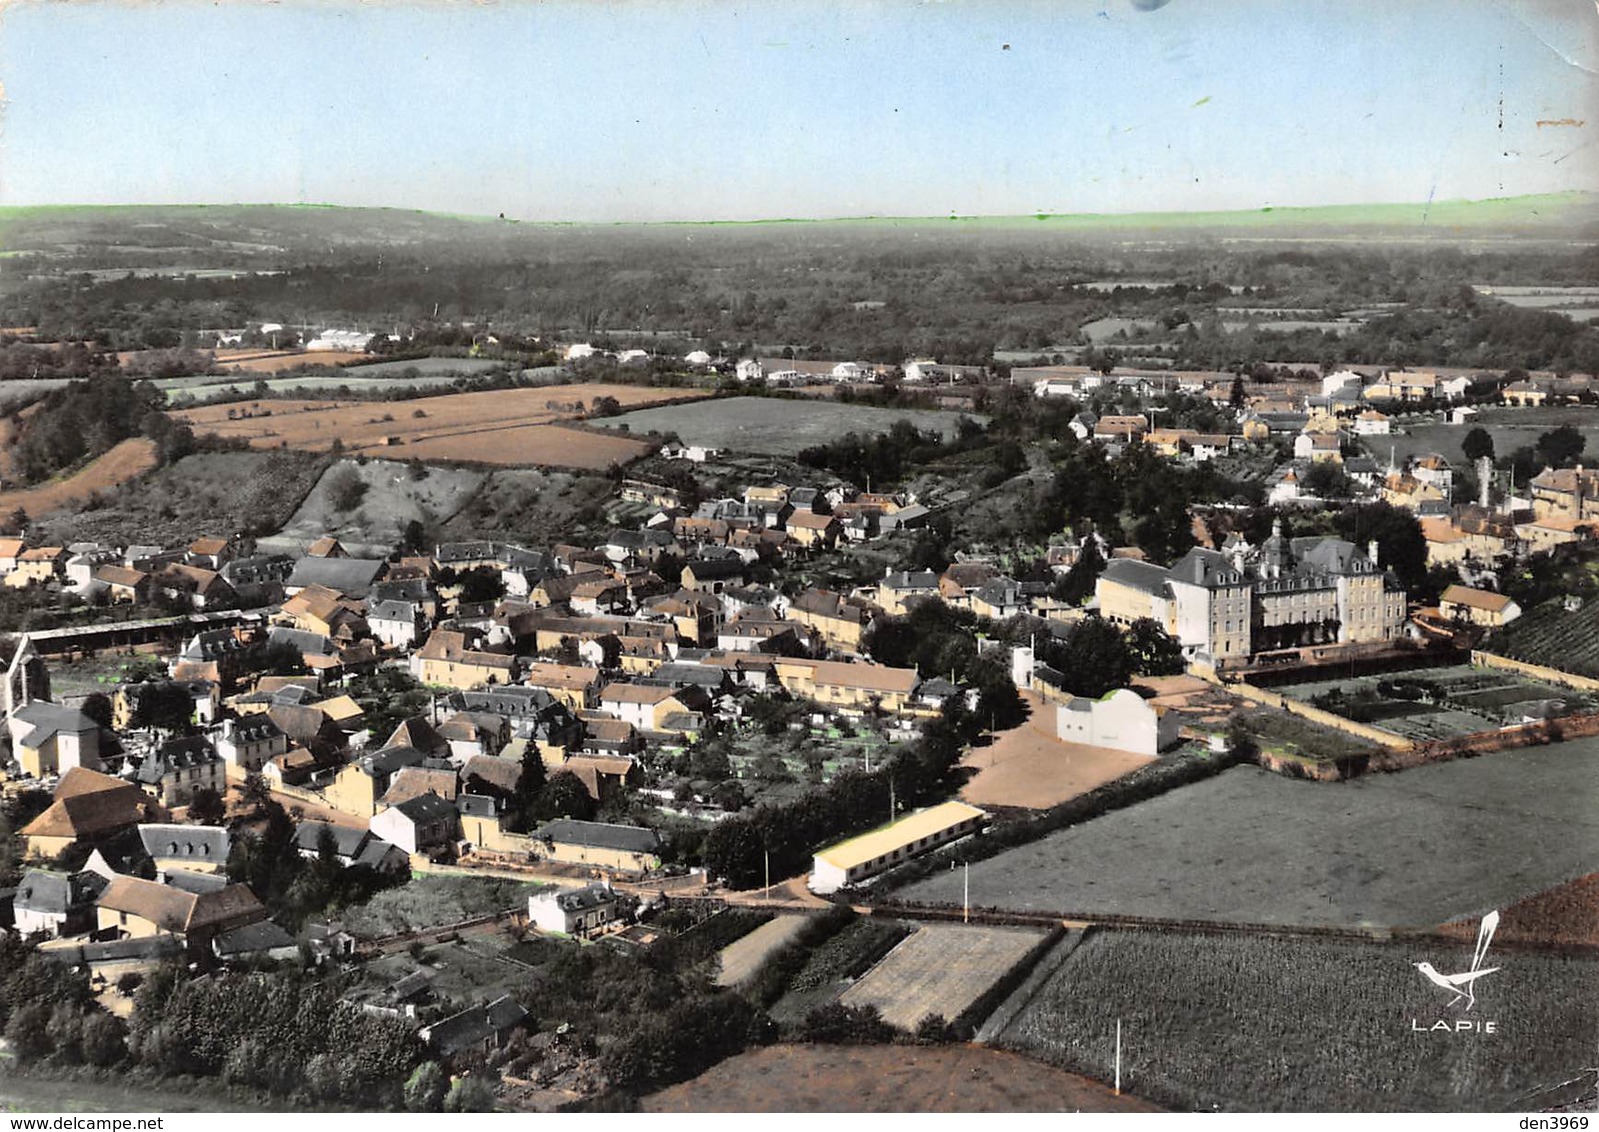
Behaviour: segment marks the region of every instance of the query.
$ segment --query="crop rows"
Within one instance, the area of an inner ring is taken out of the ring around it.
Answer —
[[[1419,975],[1412,963],[1425,960],[1448,972],[1469,968],[1471,942],[1434,946],[1423,955],[1411,944],[1368,944],[1246,935],[1220,936],[1116,930],[1092,934],[997,1037],[997,1043],[1106,1080],[1113,1071],[1116,1023],[1122,1022],[1122,1082],[1132,1093],[1178,1109],[1321,1111],[1508,1111],[1556,1103],[1545,1091],[1590,1067],[1599,1027],[1591,1005],[1599,994],[1599,961],[1545,952],[1502,952],[1494,957],[1502,969],[1482,985],[1476,1010],[1469,1015],[1446,1009],[1447,996]],[[1437,1033],[1428,1029],[1437,1020],[1495,1021],[1495,1033]]]
[[[1588,602],[1580,609],[1568,612],[1559,601],[1535,609],[1490,636],[1483,646],[1490,651],[1515,659],[1589,677],[1599,677],[1599,602]]]

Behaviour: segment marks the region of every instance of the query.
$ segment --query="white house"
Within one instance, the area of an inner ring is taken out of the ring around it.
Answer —
[[[288,739],[279,727],[262,712],[239,720],[225,720],[214,735],[213,744],[218,754],[228,767],[239,767],[248,772],[257,772],[273,758],[286,752],[288,748]]]
[[[369,829],[373,834],[397,846],[408,854],[425,853],[432,849],[445,845],[454,838],[458,823],[457,806],[436,794],[426,793],[387,808],[370,818]]]
[[[593,357],[599,352],[594,346],[588,343],[577,343],[567,346],[564,356],[565,360],[570,361],[580,360]]]
[[[357,352],[365,350],[375,335],[357,331],[327,329],[305,344],[306,351],[344,351]]]
[[[759,360],[751,358],[740,360],[735,367],[735,375],[740,382],[762,381],[765,376],[764,368]]]
[[[1323,376],[1320,391],[1322,397],[1329,397],[1344,392],[1347,388],[1352,387],[1358,391],[1364,384],[1364,378],[1359,373],[1349,370],[1340,370]]]
[[[367,621],[372,634],[387,646],[396,649],[408,649],[416,645],[420,635],[420,611],[416,603],[400,600],[383,600],[373,604],[369,611]],[[507,584],[508,591],[512,588]]]
[[[844,361],[836,364],[831,371],[831,379],[837,382],[855,382],[869,379],[871,375],[866,368],[853,361]]]
[[[688,365],[697,367],[710,365],[713,360],[710,354],[703,350],[695,350],[685,355],[683,361]]]
[[[1300,488],[1299,478],[1294,468],[1290,465],[1277,475],[1268,492],[1268,503],[1277,504],[1293,502],[1302,498]]]
[[[542,931],[573,935],[590,933],[618,919],[618,898],[608,883],[598,882],[576,889],[548,889],[534,894],[528,898],[528,919],[532,925]]]
[[[649,359],[649,354],[646,350],[634,348],[621,351],[617,356],[617,360],[620,365],[639,365],[647,363]]]
[[[1367,409],[1356,416],[1353,429],[1357,436],[1390,435],[1391,429],[1391,422],[1388,416],[1375,409]]]
[[[1174,714],[1156,708],[1130,689],[1116,689],[1097,701],[1078,696],[1057,707],[1057,737],[1063,741],[1103,747],[1154,757],[1179,739],[1180,722]]]

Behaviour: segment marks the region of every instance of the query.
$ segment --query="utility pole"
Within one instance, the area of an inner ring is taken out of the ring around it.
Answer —
[[[1116,1027],[1115,1066],[1115,1096],[1121,1096],[1121,1047],[1122,1026],[1121,1019],[1117,1018]]]
[[[969,862],[963,862],[963,923],[969,923]]]

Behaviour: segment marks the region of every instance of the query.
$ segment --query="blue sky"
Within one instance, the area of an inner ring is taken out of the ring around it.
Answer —
[[[549,3],[141,2],[18,0],[0,13],[0,75],[6,98],[0,129],[0,204],[309,202],[406,207],[544,220],[632,220],[1184,210],[1489,197],[1599,185],[1599,15],[1592,0],[1021,0]]]

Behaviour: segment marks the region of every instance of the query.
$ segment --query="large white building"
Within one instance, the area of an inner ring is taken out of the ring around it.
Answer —
[[[950,801],[908,815],[870,832],[821,850],[813,857],[813,867],[808,885],[813,892],[824,895],[863,881],[926,851],[965,836],[979,829],[988,816],[984,811],[957,801]]]
[[[1157,708],[1130,689],[1118,689],[1097,700],[1077,697],[1057,706],[1057,737],[1063,741],[1114,749],[1142,755],[1155,756],[1179,740],[1180,722],[1175,714]]]

